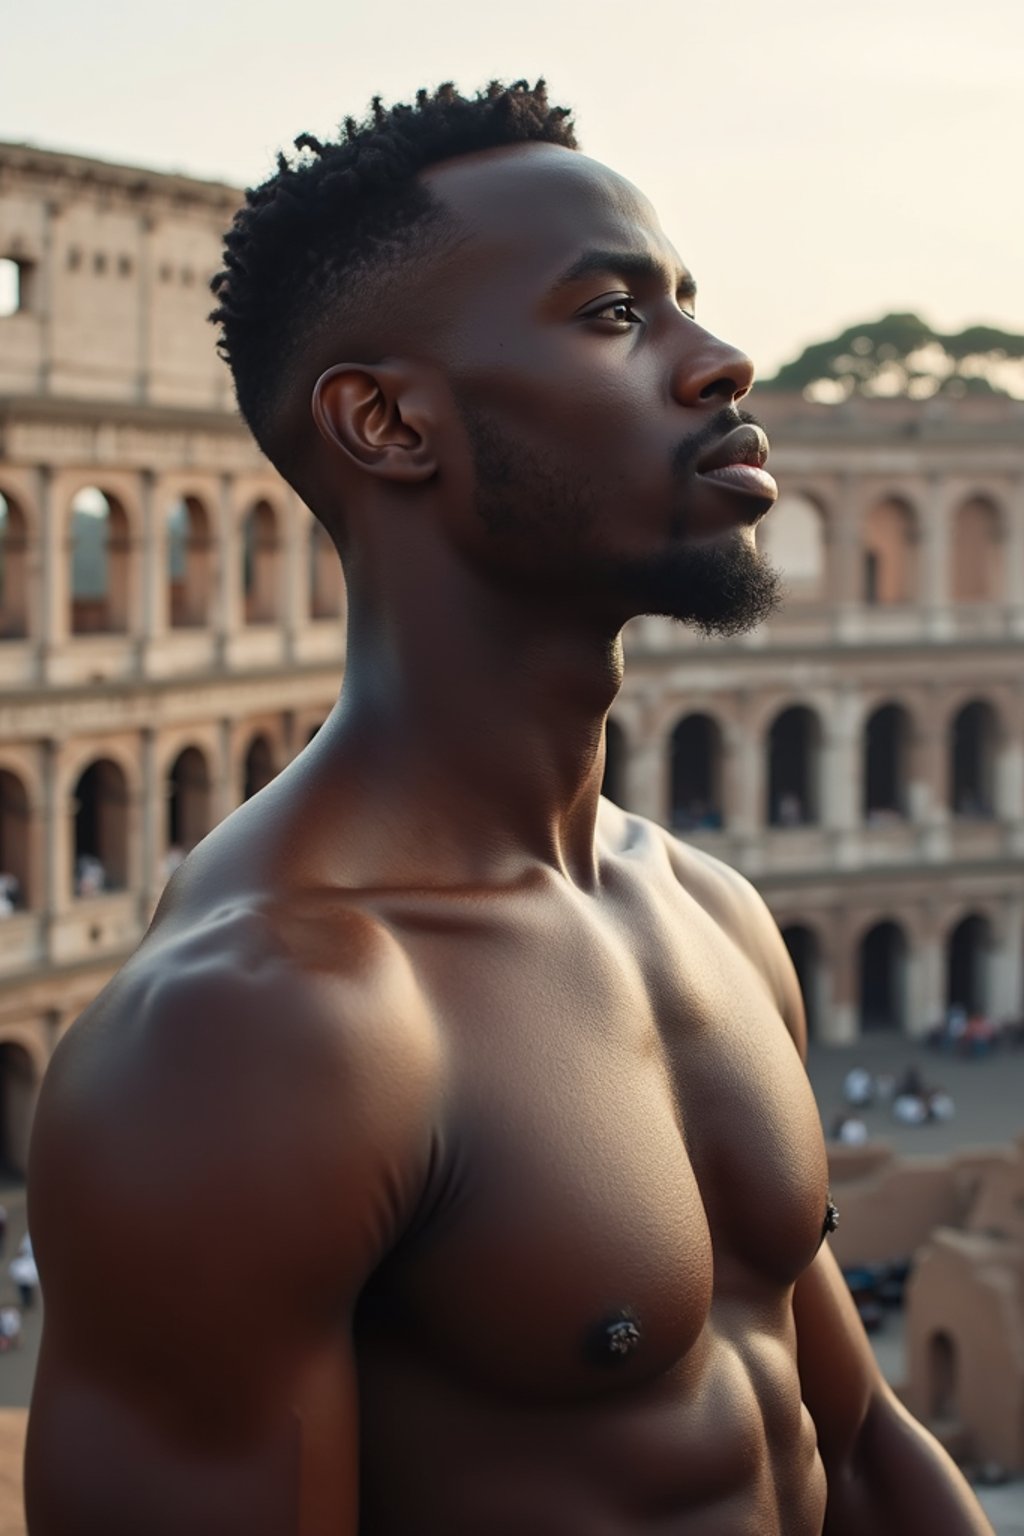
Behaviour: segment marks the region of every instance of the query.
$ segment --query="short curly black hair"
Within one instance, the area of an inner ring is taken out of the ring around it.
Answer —
[[[295,138],[296,160],[278,154],[276,174],[250,191],[225,237],[224,267],[210,283],[219,304],[209,317],[220,329],[218,349],[232,371],[239,408],[266,456],[291,480],[301,448],[284,407],[296,384],[296,371],[325,325],[340,338],[355,325],[362,327],[393,290],[399,264],[411,256],[419,258],[431,240],[443,238],[448,228],[444,210],[416,178],[425,167],[474,151],[533,141],[577,148],[569,109],[549,105],[545,83],[520,80],[509,86],[496,81],[469,99],[449,84],[416,93],[415,105],[384,106],[378,96],[362,123],[347,117],[337,141],[323,143],[307,132]]]

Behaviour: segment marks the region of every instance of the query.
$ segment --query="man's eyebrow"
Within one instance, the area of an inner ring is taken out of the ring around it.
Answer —
[[[583,278],[604,274],[613,274],[629,280],[671,281],[671,274],[663,263],[647,252],[591,249],[585,252],[555,280],[551,290],[555,293]],[[678,276],[675,290],[677,299],[696,299],[697,283],[689,273],[684,272]]]

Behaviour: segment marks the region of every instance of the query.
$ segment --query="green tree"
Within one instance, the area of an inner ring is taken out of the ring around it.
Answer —
[[[1024,394],[1024,336],[986,325],[973,325],[957,333],[940,333],[914,313],[893,313],[881,319],[851,326],[834,338],[807,346],[798,358],[782,366],[773,378],[761,382],[762,389],[799,392],[810,398],[839,401],[856,395],[870,397],[899,396],[926,398],[939,393],[960,396],[969,393]]]

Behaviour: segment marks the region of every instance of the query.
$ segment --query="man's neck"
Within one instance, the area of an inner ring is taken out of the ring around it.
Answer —
[[[422,870],[424,881],[448,886],[513,880],[527,862],[544,862],[586,890],[597,885],[595,827],[604,763],[604,721],[622,678],[622,651],[616,632],[587,626],[547,594],[529,598],[484,588],[448,561],[439,570],[425,570],[401,593],[350,589],[349,647],[342,701],[332,729],[332,755],[346,784],[354,780],[358,817],[346,839],[359,867],[369,867],[383,837],[403,847],[402,866]]]

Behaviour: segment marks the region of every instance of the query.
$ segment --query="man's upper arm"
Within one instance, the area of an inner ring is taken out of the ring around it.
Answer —
[[[30,1418],[25,1490],[31,1536],[139,1536],[354,1535],[357,1521],[355,1388],[348,1323],[359,1289],[408,1221],[427,1162],[434,1058],[424,1023],[400,1019],[403,988],[378,985],[368,1019],[366,985],[304,977],[271,945],[235,938],[214,954],[173,953],[120,978],[59,1048],[40,1099],[30,1163],[30,1215],[46,1305],[44,1338]]]

